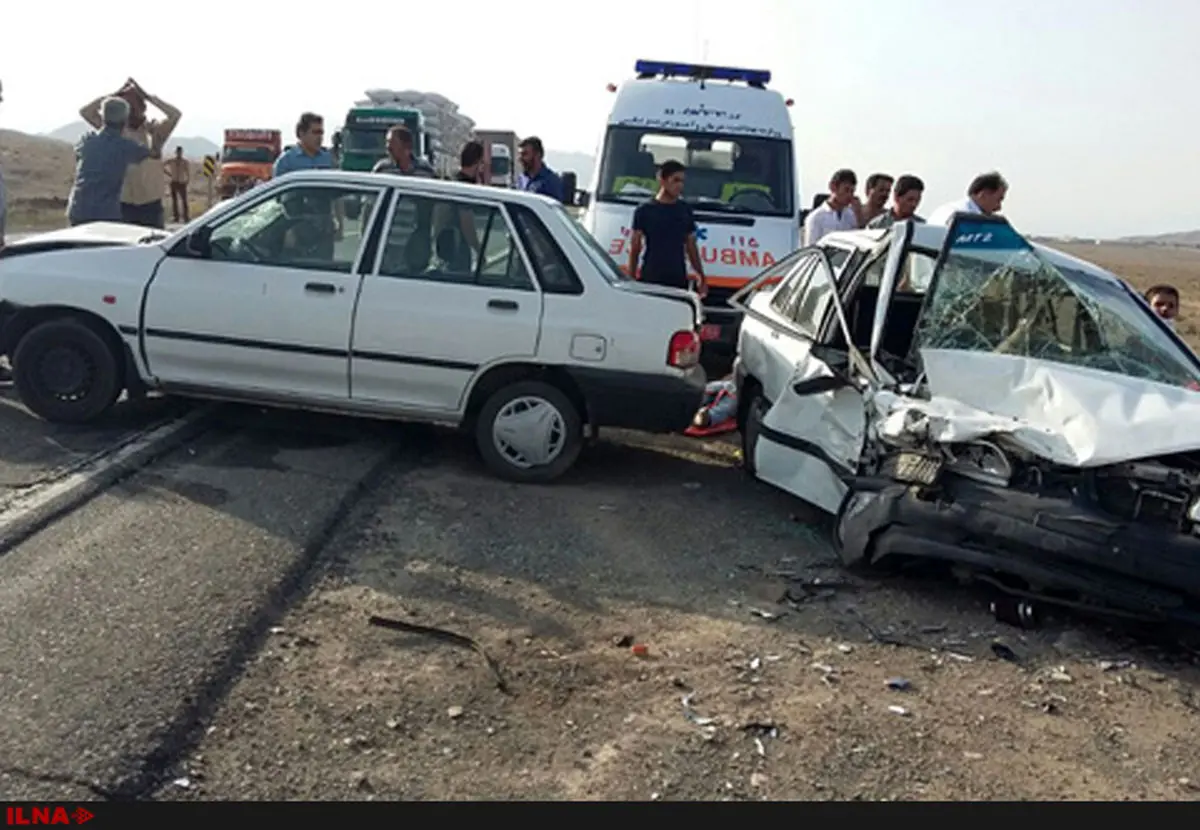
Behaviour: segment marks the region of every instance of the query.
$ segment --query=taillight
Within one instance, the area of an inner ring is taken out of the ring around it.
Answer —
[[[685,369],[694,366],[699,362],[701,347],[701,341],[695,330],[685,330],[674,333],[670,339],[667,357],[667,364],[674,367]]]

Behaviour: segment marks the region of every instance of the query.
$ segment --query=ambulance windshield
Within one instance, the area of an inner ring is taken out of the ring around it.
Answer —
[[[657,170],[665,161],[674,160],[686,165],[686,176],[683,197],[688,203],[704,210],[774,216],[794,215],[793,198],[794,189],[792,143],[785,139],[675,131],[658,127],[612,126],[607,133],[597,193],[600,201],[637,203],[657,193]]]

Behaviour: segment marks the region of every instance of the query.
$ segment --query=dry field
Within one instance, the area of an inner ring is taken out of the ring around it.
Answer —
[[[72,145],[53,139],[0,129],[0,168],[3,172],[7,191],[8,205],[7,231],[13,232],[48,229],[65,226],[65,210],[74,175],[74,155]],[[192,163],[192,182],[189,194],[192,216],[202,212],[206,203],[205,183],[198,161]],[[170,220],[170,201],[164,176],[164,195]]]

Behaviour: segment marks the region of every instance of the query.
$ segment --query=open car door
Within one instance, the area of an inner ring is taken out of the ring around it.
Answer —
[[[780,343],[772,348],[795,355],[789,381],[776,391],[764,412],[749,415],[759,418],[751,462],[759,478],[831,513],[837,510],[847,489],[843,478],[856,474],[863,444],[865,423],[863,388],[878,381],[875,372],[856,347],[835,348],[815,340],[809,332],[819,332],[826,314],[834,314],[845,344],[853,344],[829,259],[823,251],[814,247],[809,255],[819,258],[816,268],[795,270],[775,289],[790,298],[777,317],[765,312],[761,301],[754,301],[754,294],[766,283],[769,275],[760,276],[730,298],[729,303],[749,318],[772,329],[771,340]]]

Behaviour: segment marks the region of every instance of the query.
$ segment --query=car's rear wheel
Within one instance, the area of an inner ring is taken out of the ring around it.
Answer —
[[[23,403],[36,415],[50,422],[76,424],[91,421],[108,411],[121,392],[121,365],[113,349],[101,335],[82,321],[65,318],[38,324],[21,338],[12,356],[14,382]]]
[[[747,388],[749,399],[745,404],[744,414],[741,429],[741,444],[743,469],[750,475],[756,475],[756,469],[754,463],[754,456],[761,430],[762,422],[768,407],[760,387],[756,385]]]
[[[544,381],[519,381],[496,391],[484,403],[475,426],[476,442],[484,462],[499,477],[522,483],[545,483],[559,478],[575,464],[584,443],[581,412],[562,391]]]

